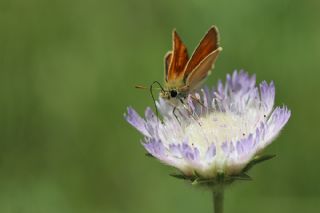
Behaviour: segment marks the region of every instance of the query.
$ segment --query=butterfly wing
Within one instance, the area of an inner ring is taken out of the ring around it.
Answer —
[[[204,79],[210,74],[210,69],[211,71],[214,67],[214,64],[218,56],[222,49],[222,48],[219,47],[219,48],[212,52],[198,64],[198,65],[191,73],[187,78],[186,81],[186,86],[190,89],[188,90],[192,90],[196,88],[202,84]]]
[[[188,61],[188,55],[186,46],[183,43],[181,39],[174,29],[173,34],[173,50],[166,55],[165,58],[165,66],[166,70],[165,72],[166,76],[165,79],[168,84],[174,84],[180,81],[182,82],[183,80],[183,75],[184,69]]]
[[[221,52],[222,48],[219,47],[219,36],[217,28],[214,26],[212,26],[200,42],[200,43],[192,55],[190,59],[186,65],[184,72],[184,80],[189,89],[193,89],[196,86],[201,83],[201,82],[209,73],[219,53]]]
[[[168,71],[172,58],[172,51],[168,51],[165,56],[164,59],[165,75],[165,82],[169,81],[168,80],[167,77],[168,79]]]

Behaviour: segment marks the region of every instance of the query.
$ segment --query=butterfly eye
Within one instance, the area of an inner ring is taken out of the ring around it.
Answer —
[[[174,96],[175,98],[178,94],[176,90],[171,90],[170,92],[170,96],[174,98]]]

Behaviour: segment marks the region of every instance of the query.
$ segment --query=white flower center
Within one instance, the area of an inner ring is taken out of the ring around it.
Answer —
[[[232,112],[210,112],[207,116],[199,118],[199,122],[192,122],[184,129],[185,137],[187,137],[190,144],[195,146],[199,149],[200,153],[205,153],[210,145],[214,143],[217,149],[217,154],[222,153],[218,150],[224,142],[229,141],[235,141],[247,136],[248,134],[252,133],[263,118],[263,112],[256,108],[249,108],[246,113],[240,114],[236,114]]]

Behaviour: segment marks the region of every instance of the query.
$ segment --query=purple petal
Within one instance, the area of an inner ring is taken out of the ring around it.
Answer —
[[[237,154],[239,155],[243,154],[245,150],[244,149],[243,145],[242,145],[241,141],[237,141],[239,142],[236,142],[236,146]]]
[[[206,155],[205,159],[206,158],[208,160],[209,160],[215,157],[216,153],[216,147],[214,143],[212,143],[207,150]]]
[[[152,121],[156,122],[156,115],[155,115],[150,107],[146,107],[148,108],[145,110],[145,119],[148,121]]]
[[[254,145],[254,139],[252,134],[249,135],[249,136],[237,142],[237,149],[238,155],[241,155],[251,153],[249,152],[253,151]]]
[[[260,85],[260,89],[261,101],[263,105],[266,109],[265,109],[267,112],[268,114],[272,109],[274,104],[275,94],[275,89],[274,84],[272,81],[268,86],[267,82],[263,81]]]
[[[133,108],[129,107],[128,106],[128,111],[127,109],[128,114],[124,116],[128,123],[129,123],[143,134],[146,136],[150,136],[148,132],[145,127],[146,123],[138,114]]]
[[[228,155],[230,151],[229,150],[229,143],[228,142],[224,142],[221,146],[222,149],[225,154]]]
[[[273,112],[267,122],[260,128],[261,134],[260,138],[263,140],[263,143],[259,145],[260,150],[261,149],[271,143],[273,138],[277,136],[280,132],[281,130],[288,121],[291,115],[291,112],[285,107],[277,107]]]
[[[184,142],[181,147],[181,154],[183,157],[184,158],[189,161],[193,161],[198,160],[199,156],[199,154],[200,154],[198,149],[197,148],[193,148],[189,146],[186,142]]]
[[[165,148],[161,141],[153,138],[152,139],[148,138],[147,137],[146,142],[142,143],[146,150],[152,155],[156,157],[161,159],[162,158],[165,156]]]
[[[181,145],[179,144],[169,144],[169,150],[172,155],[176,157],[180,158],[182,157],[181,152]]]
[[[286,108],[288,107],[277,107],[273,112],[270,117],[267,123],[268,126],[272,126],[274,131],[280,131],[287,122],[289,119],[291,115],[291,111]]]

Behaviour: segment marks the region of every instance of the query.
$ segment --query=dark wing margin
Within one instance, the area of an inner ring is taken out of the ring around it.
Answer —
[[[188,55],[186,46],[183,43],[181,39],[175,30],[173,30],[173,45],[172,56],[170,56],[171,60],[169,61],[171,61],[169,65],[168,70],[166,77],[166,79],[168,82],[175,79],[179,78],[184,71],[184,69],[188,61]]]
[[[184,73],[184,80],[186,81],[187,78],[204,59],[219,48],[219,34],[218,29],[214,26],[212,26],[205,35],[202,39],[197,47],[193,53],[185,68]],[[209,72],[210,69],[206,71]]]

